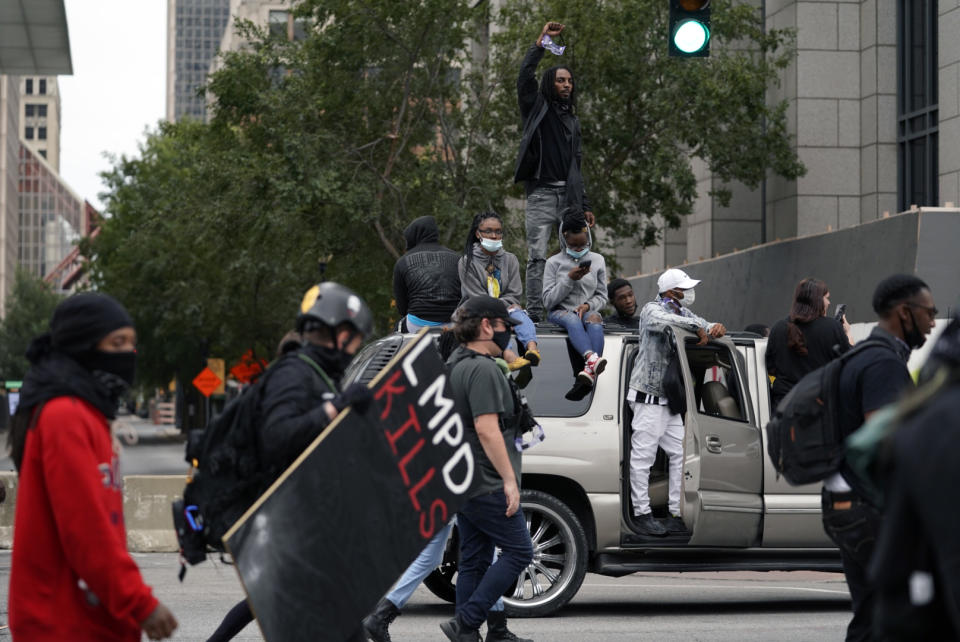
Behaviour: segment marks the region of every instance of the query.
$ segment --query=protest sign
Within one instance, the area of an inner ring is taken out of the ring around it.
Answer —
[[[403,349],[371,383],[375,399],[364,413],[345,409],[224,537],[264,637],[271,642],[305,640],[344,640],[358,629],[362,620],[430,540],[453,516],[468,495],[474,479],[474,456],[464,433],[464,420],[450,390],[444,366],[432,338],[423,332]]]

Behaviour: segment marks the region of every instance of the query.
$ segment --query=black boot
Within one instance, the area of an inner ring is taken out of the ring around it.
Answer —
[[[507,619],[504,611],[489,611],[487,619],[487,625],[488,629],[484,642],[533,642],[533,640],[518,637],[507,628]]]
[[[394,619],[400,615],[400,611],[394,604],[384,597],[378,603],[374,611],[363,620],[363,628],[369,638],[375,642],[391,642],[388,628]]]
[[[451,642],[480,642],[480,638],[479,631],[474,629],[472,630],[465,627],[458,617],[455,617],[450,620],[440,624],[440,628]]]

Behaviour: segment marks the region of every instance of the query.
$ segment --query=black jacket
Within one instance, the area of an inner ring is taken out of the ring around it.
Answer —
[[[528,50],[522,62],[517,83],[518,102],[523,124],[523,131],[516,163],[514,176],[515,182],[524,181],[527,194],[535,188],[541,169],[541,142],[539,126],[550,107],[547,101],[540,92],[535,73],[537,67],[545,52],[534,43]],[[566,182],[566,193],[567,205],[579,211],[590,211],[591,206],[587,196],[581,171],[582,148],[581,143],[581,132],[579,120],[574,116],[573,149],[573,158]]]
[[[311,345],[306,345],[300,350],[287,354],[271,367],[273,371],[265,382],[260,406],[262,455],[264,467],[274,475],[286,469],[323,430],[331,422],[323,408],[323,402],[332,399],[336,394],[342,372],[340,368],[323,350]],[[311,365],[297,355],[301,352],[320,366],[335,385],[331,387]]]
[[[434,217],[424,216],[414,220],[404,231],[408,251],[395,264],[393,282],[394,299],[399,313],[404,316],[409,313],[428,321],[447,322],[459,304],[461,292],[458,270],[459,254],[439,244],[438,230]]]

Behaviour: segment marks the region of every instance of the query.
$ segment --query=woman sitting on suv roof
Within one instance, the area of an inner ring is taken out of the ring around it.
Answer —
[[[499,299],[506,304],[510,317],[520,323],[515,326],[516,337],[522,347],[515,352],[509,349],[504,351],[504,358],[511,370],[526,368],[529,377],[529,366],[539,366],[541,357],[538,347],[535,325],[519,303],[523,292],[517,256],[503,249],[504,228],[501,217],[491,210],[479,213],[474,217],[465,243],[464,254],[459,260],[458,270],[461,287],[461,306],[472,297],[486,295]],[[523,357],[516,355],[521,350],[525,350]]]
[[[547,259],[545,268],[542,298],[549,320],[564,328],[573,347],[584,359],[584,367],[577,375],[577,380],[581,385],[592,387],[596,378],[605,368],[606,360],[602,358],[604,340],[603,325],[600,313],[607,303],[605,260],[600,254],[590,251],[592,238],[583,213],[568,213],[564,217],[559,229],[561,251]]]

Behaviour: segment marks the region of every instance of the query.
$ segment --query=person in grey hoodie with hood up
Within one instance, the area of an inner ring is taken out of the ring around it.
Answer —
[[[550,321],[564,328],[573,347],[584,358],[585,366],[577,375],[577,382],[586,387],[592,387],[596,378],[605,369],[606,361],[602,356],[604,338],[601,311],[608,303],[606,287],[606,270],[604,258],[598,253],[589,251],[593,241],[583,213],[569,213],[564,216],[559,232],[561,251],[547,259],[544,276],[543,301]]]
[[[440,326],[449,322],[460,301],[460,287],[457,265],[460,255],[454,251],[440,244],[437,225],[433,216],[424,216],[416,219],[403,231],[408,250],[397,262],[394,269],[393,290],[397,310],[404,319],[406,331],[415,332],[425,326]]]
[[[462,297],[461,306],[470,298],[478,296],[489,296],[499,299],[506,304],[510,318],[519,322],[514,328],[520,347],[516,352],[524,354],[521,358],[511,350],[504,350],[504,358],[511,370],[539,365],[541,357],[538,347],[535,325],[519,302],[523,292],[517,256],[503,249],[504,228],[501,217],[493,211],[477,213],[473,220],[465,244],[464,255],[460,258],[458,266]]]

